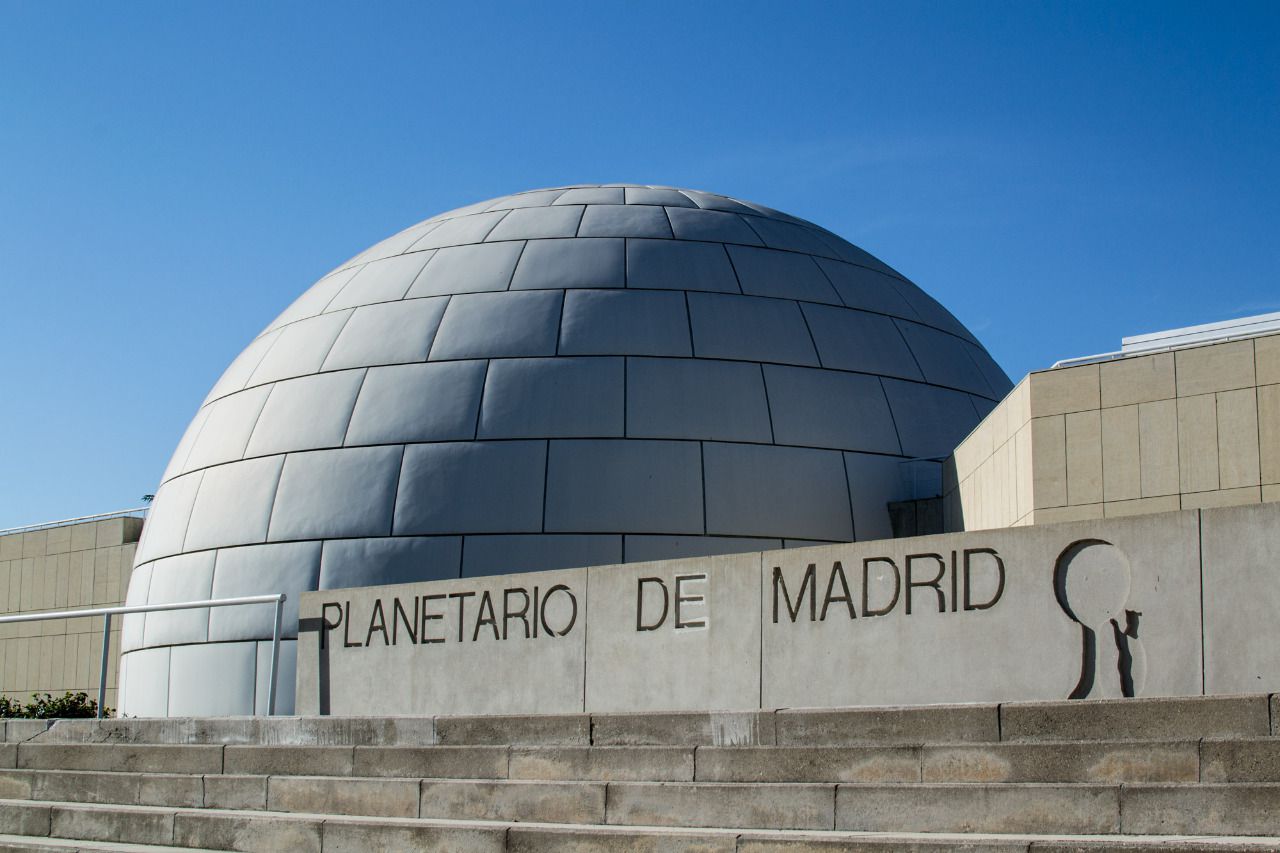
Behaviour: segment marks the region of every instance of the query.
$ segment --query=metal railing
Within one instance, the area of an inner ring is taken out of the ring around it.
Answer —
[[[0,529],[0,536],[9,535],[17,533],[31,532],[74,524],[86,523],[124,517],[137,517],[146,515],[150,508],[149,506],[140,507],[86,516],[32,524],[23,526]]]
[[[276,678],[278,667],[284,605],[286,593],[273,594],[172,603],[108,607],[61,611],[52,611],[0,617],[0,624],[6,624],[99,616],[104,616],[100,680],[98,693],[97,718],[103,719],[109,657],[111,617],[118,614],[127,614],[274,603],[275,607],[268,687],[268,715],[275,715],[277,689]]]
[[[1055,362],[1050,369],[1064,368],[1167,352],[1187,348],[1206,346],[1251,338],[1274,332],[1276,323],[1280,320],[1280,314],[1262,316],[1269,319],[1270,324],[1258,323],[1240,323],[1215,331],[1178,335],[1159,333],[1122,339],[1122,350],[1064,359]],[[1210,324],[1204,327],[1190,327],[1190,329],[1202,329],[1223,326],[1227,324]],[[1238,331],[1230,331],[1242,325],[1248,327]],[[1260,318],[1245,318],[1256,322]],[[1176,332],[1188,330],[1171,330]]]

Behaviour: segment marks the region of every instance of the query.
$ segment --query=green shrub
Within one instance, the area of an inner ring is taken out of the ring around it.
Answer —
[[[97,702],[83,692],[73,693],[68,692],[64,696],[55,698],[50,694],[32,694],[32,700],[24,705],[18,700],[0,696],[0,718],[23,718],[44,719],[67,718],[93,718],[97,716]],[[112,715],[112,709],[104,709],[106,717]]]

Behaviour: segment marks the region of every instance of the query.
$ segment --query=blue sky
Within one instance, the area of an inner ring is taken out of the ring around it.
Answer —
[[[707,189],[764,203],[823,224],[886,260],[949,306],[984,342],[1013,379],[1062,358],[1118,348],[1120,336],[1280,309],[1280,5],[1272,3],[607,3],[235,3],[19,4],[0,4],[0,527],[124,508],[153,490],[179,435],[224,366],[277,312],[330,267],[385,236],[444,209],[522,189],[577,182],[628,181]]]

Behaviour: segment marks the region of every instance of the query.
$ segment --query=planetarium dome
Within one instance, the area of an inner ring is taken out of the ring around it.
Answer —
[[[287,592],[278,711],[292,711],[298,603],[302,591],[693,556],[890,536],[887,502],[903,495],[903,459],[947,455],[1008,390],[1011,382],[969,331],[938,303],[881,261],[816,225],[759,205],[705,192],[636,185],[592,185],[524,192],[438,215],[390,237],[320,278],[248,345],[215,385],[183,436],[162,479],[137,553],[128,605]],[[127,617],[122,633],[120,712],[135,715],[264,713],[273,616],[268,605]]]

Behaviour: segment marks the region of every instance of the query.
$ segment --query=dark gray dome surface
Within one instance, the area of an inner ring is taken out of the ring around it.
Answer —
[[[153,504],[127,596],[130,605],[286,591],[288,637],[296,636],[298,594],[307,590],[724,553],[889,536],[886,502],[903,496],[903,459],[946,455],[1010,387],[1010,381],[971,334],[941,305],[882,262],[823,228],[766,207],[713,194],[662,187],[605,185],[530,191],[441,214],[391,236],[317,281],[251,342],[217,382],[176,449]],[[131,715],[248,713],[265,709],[270,607],[130,616],[124,627],[120,710]],[[293,639],[283,651],[281,710],[292,708]]]

